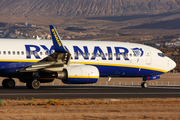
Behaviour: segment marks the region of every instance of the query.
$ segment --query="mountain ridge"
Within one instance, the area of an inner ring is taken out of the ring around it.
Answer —
[[[136,14],[147,14],[145,13],[152,14],[156,14],[173,11],[180,10],[180,0],[1,0],[0,3],[0,14],[11,14],[16,15],[20,14],[25,16],[27,15],[31,15],[42,16],[49,15],[68,16],[102,16],[115,15]]]

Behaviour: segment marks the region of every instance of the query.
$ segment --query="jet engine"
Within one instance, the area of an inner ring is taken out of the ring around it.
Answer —
[[[80,65],[78,66],[68,67],[62,71],[61,72],[57,72],[57,78],[61,79],[63,83],[68,84],[81,84],[96,83],[98,81],[99,77],[99,71],[96,67],[88,65]]]

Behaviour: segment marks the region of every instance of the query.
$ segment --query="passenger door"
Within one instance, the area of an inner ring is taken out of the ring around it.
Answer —
[[[150,50],[145,49],[147,50],[145,50],[146,60],[146,64],[149,65],[151,64],[151,54]]]

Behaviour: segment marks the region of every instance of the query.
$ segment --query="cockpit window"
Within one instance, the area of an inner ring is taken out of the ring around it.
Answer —
[[[166,56],[162,53],[158,53],[158,56],[163,57],[164,57]]]

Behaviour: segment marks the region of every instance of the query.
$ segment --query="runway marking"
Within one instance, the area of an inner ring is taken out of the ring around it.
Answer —
[[[171,92],[169,93],[12,93],[0,94],[0,96],[3,95],[9,95],[13,96],[18,95],[112,95],[110,94],[115,95],[133,95],[131,94],[136,95],[145,95],[143,94],[150,95],[162,95],[163,94],[164,95],[169,94],[167,95],[171,94],[175,95],[174,94],[180,95],[180,92]]]
[[[109,86],[105,85],[96,85],[92,86],[72,86],[75,87],[81,87],[79,88],[54,88],[57,89],[105,89],[120,88],[143,88],[140,86],[126,86],[112,85],[107,85]],[[160,89],[180,89],[180,86],[150,86],[147,88],[145,89],[151,89],[155,88]],[[95,88],[90,88],[92,87],[97,87]],[[48,88],[46,89],[50,89],[52,88]],[[100,88],[97,88],[98,87]]]

